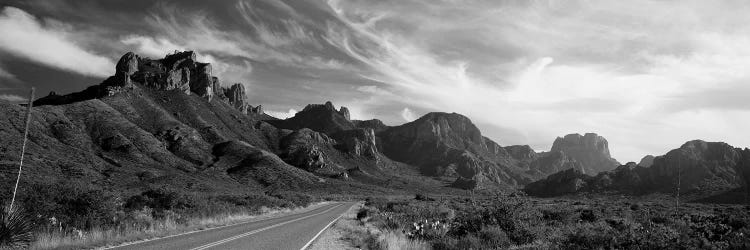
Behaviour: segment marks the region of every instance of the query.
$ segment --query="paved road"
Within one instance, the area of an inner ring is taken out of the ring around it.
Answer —
[[[189,249],[193,250],[214,249],[289,249],[296,250],[306,246],[318,233],[346,211],[356,203],[331,203],[303,213],[291,214],[276,218],[272,218],[229,226],[201,231],[165,238],[131,244],[113,248],[118,250],[133,249]]]

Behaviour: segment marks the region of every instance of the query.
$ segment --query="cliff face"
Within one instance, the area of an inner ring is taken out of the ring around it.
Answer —
[[[563,137],[559,137],[554,141],[551,152],[560,151],[564,153],[579,162],[583,167],[583,173],[591,175],[594,175],[600,172],[611,170],[620,165],[617,161],[610,156],[609,148],[607,140],[603,137],[593,133],[586,133],[585,135],[575,134],[570,134]]]

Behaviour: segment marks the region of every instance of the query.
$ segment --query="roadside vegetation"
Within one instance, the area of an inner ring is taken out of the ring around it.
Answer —
[[[256,195],[220,194],[209,195],[196,193],[184,193],[177,190],[155,188],[131,195],[126,195],[93,188],[56,183],[54,184],[36,184],[29,187],[17,201],[14,211],[6,218],[2,218],[3,226],[0,230],[0,247],[29,245],[33,249],[74,249],[119,244],[125,242],[147,239],[230,224],[251,219],[266,214],[292,211],[322,200],[300,192],[282,191]],[[8,229],[5,225],[18,225],[18,221],[22,221],[21,230],[14,228]]]
[[[363,208],[358,212],[357,217],[362,223],[376,227],[382,232],[378,235],[395,235],[405,237],[393,241],[410,242],[426,242],[433,249],[661,249],[750,249],[750,206],[737,205],[683,204],[676,211],[675,204],[662,197],[639,199],[611,197],[572,197],[564,199],[539,199],[516,195],[490,197],[486,196],[473,200],[462,197],[431,197],[421,194],[412,199],[399,199],[369,198]],[[392,249],[385,244],[369,245],[373,249]]]

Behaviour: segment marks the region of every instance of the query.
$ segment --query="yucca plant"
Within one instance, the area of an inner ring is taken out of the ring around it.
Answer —
[[[14,207],[5,206],[0,216],[0,249],[5,249],[10,248],[14,249],[23,248],[28,248],[33,239],[33,222],[31,218],[27,216],[27,215],[20,205],[16,204]]]

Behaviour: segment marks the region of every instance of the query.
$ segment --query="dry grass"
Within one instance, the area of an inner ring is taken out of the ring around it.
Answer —
[[[386,231],[381,233],[378,237],[378,245],[380,249],[395,250],[424,250],[431,249],[430,244],[426,242],[415,240],[410,239],[401,232],[390,231]]]
[[[380,229],[366,220],[360,221],[356,219],[356,212],[347,213],[347,214],[334,224],[333,228],[342,232],[342,239],[356,248],[363,249],[402,250],[412,250],[431,249],[430,243],[409,239],[407,236],[400,232]],[[363,207],[363,203],[352,208],[352,211],[358,211]]]
[[[168,217],[162,220],[153,220],[149,221],[149,226],[143,227],[144,226],[124,225],[115,229],[94,229],[87,231],[78,231],[68,232],[50,231],[37,234],[35,242],[31,245],[31,249],[74,249],[113,246],[125,243],[169,236],[189,232],[208,229],[216,227],[246,222],[254,221],[275,216],[280,214],[295,213],[306,211],[326,203],[317,203],[304,208],[288,209],[272,209],[264,208],[258,213],[251,213],[247,212],[228,214],[206,217],[192,218],[183,223],[177,223],[172,218]]]

